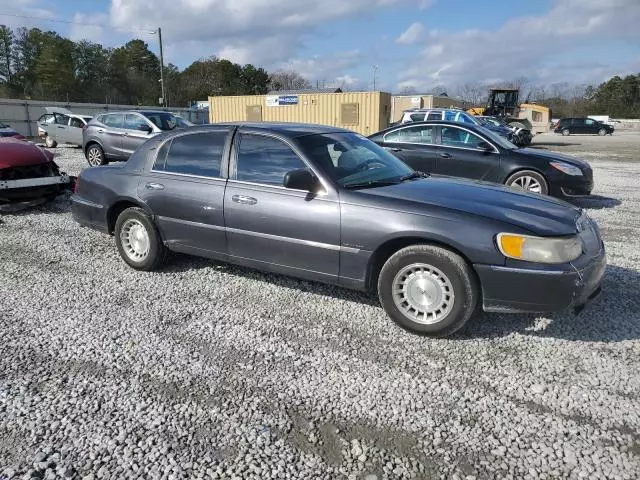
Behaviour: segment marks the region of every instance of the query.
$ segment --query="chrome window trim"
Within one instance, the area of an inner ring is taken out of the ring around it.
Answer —
[[[320,196],[327,197],[328,195],[327,191],[315,192],[311,192],[306,190],[294,189],[289,188],[279,185],[268,184],[252,182],[233,179],[229,177],[228,182],[231,184],[235,184],[251,186],[259,187],[263,189],[266,188],[270,188],[277,189],[289,192],[298,192],[306,194],[310,194]]]
[[[409,123],[409,124],[404,125],[400,128],[391,132],[387,132],[383,137],[382,140],[384,143],[388,143],[401,144],[399,143],[415,145],[437,146],[437,144],[431,143],[406,142],[394,141],[388,141],[387,138],[388,135],[410,128],[414,128],[418,127],[414,124]],[[418,125],[424,127],[430,127],[435,130],[436,125],[431,125],[425,124],[427,125]]]

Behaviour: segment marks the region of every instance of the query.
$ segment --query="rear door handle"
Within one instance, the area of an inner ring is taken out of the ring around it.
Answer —
[[[65,127],[63,126],[59,126],[56,128],[62,129]]]
[[[251,205],[253,205],[257,204],[257,200],[256,198],[242,195],[233,195],[232,197],[232,201],[236,203]]]
[[[438,155],[442,158],[451,158],[452,156],[451,154],[447,153],[441,153]]]
[[[99,133],[104,133],[104,130],[103,129],[99,129],[98,132]]]
[[[164,185],[157,183],[147,183],[145,186],[146,189],[153,190],[162,190],[165,188]]]
[[[394,152],[399,152],[403,150],[401,148],[393,147],[385,147],[386,150]]]

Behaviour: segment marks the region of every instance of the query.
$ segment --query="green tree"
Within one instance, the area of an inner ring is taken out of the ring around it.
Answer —
[[[42,47],[35,62],[35,73],[40,92],[42,98],[54,100],[78,99],[76,95],[76,85],[74,73],[74,43],[70,40],[59,37],[47,41]]]
[[[73,51],[74,73],[77,86],[77,94],[76,96],[79,100],[93,102],[103,102],[109,91],[109,63],[110,51],[104,48],[99,44],[94,43],[84,40],[75,43]]]
[[[256,68],[251,64],[247,64],[240,70],[240,86],[242,94],[264,94],[268,92],[269,77],[268,73],[262,68]]]
[[[10,85],[13,81],[12,51],[15,39],[12,29],[4,25],[0,25],[0,80],[3,80]]]
[[[159,60],[154,53],[150,51],[147,44],[141,40],[136,39],[113,51],[110,58],[109,73],[114,95],[114,99],[121,103],[157,105],[161,93]]]

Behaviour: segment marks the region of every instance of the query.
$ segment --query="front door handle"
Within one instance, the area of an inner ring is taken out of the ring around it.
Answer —
[[[442,158],[443,158],[447,159],[452,157],[452,155],[448,153],[441,153],[438,155]]]
[[[165,188],[164,185],[157,183],[147,183],[145,186],[146,189],[153,190],[162,190]]]
[[[253,205],[257,204],[257,200],[256,198],[242,195],[233,195],[232,197],[232,201],[236,203],[251,205]]]
[[[403,149],[395,147],[385,147],[386,150],[394,152],[399,152],[403,150]]]

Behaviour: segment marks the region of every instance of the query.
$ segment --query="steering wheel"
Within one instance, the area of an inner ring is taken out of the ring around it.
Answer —
[[[376,158],[371,158],[366,160],[356,167],[357,171],[364,171],[370,169],[371,164],[372,165],[378,165],[380,166],[376,168],[383,168],[386,166]]]

